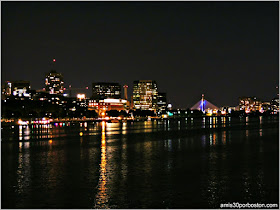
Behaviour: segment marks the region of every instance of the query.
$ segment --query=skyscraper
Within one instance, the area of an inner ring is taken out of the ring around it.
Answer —
[[[60,73],[58,73],[54,70],[53,70],[46,74],[45,81],[45,86],[46,92],[50,93],[51,94],[63,94],[64,90],[64,88],[63,75]]]
[[[121,97],[121,85],[118,83],[111,83],[100,82],[96,83],[92,83],[92,95],[93,99],[98,100],[102,100],[108,98],[120,99]]]
[[[134,106],[136,109],[147,110],[156,110],[157,108],[157,97],[158,93],[157,86],[156,82],[152,80],[136,80],[138,81],[134,81],[133,90],[133,100]]]

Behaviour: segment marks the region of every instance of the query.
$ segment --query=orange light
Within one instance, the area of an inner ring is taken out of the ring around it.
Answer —
[[[49,142],[51,145],[53,141],[51,140],[49,140]]]

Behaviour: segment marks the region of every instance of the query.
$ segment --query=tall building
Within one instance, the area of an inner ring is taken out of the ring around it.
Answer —
[[[158,94],[157,85],[155,81],[151,80],[136,80],[138,81],[134,81],[133,88],[133,102],[134,106],[136,109],[147,110],[156,110],[157,108],[157,98]]]
[[[98,100],[102,100],[107,98],[120,99],[121,97],[121,85],[118,83],[111,83],[100,82],[96,83],[92,83],[92,95],[93,99]]]
[[[51,94],[63,94],[64,92],[64,88],[63,75],[60,73],[58,73],[54,70],[53,70],[46,74],[45,81],[45,88],[46,92],[50,93]]]
[[[128,100],[128,96],[127,91],[128,86],[126,85],[123,86],[124,90],[124,99],[127,100]]]

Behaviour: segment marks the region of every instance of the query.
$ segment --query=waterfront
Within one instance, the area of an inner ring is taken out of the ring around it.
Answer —
[[[65,123],[50,125],[38,125],[7,127],[2,128],[2,208],[176,208],[219,208],[220,203],[236,202],[245,203],[279,203],[279,132],[278,117],[274,117],[230,118],[223,117],[191,118],[171,120],[118,123],[79,123],[73,124]]]

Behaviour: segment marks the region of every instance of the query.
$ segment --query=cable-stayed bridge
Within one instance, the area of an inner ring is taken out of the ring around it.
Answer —
[[[192,108],[191,106],[191,110],[202,110],[200,111],[205,112],[205,110],[209,109],[212,110],[216,110],[214,109],[218,110],[219,108],[211,103],[205,99],[204,98],[204,94],[202,94],[202,99],[196,103]]]

